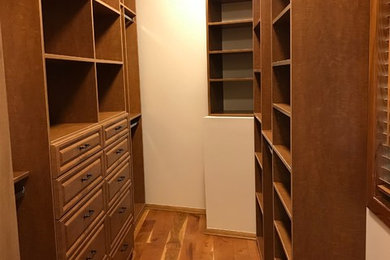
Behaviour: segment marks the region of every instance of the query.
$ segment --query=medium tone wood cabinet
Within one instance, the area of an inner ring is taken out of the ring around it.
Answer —
[[[142,211],[145,202],[143,172],[142,127],[138,67],[138,58],[135,1],[105,0],[62,1],[40,0],[30,0],[15,2],[3,0],[1,4],[1,16],[4,23],[4,55],[13,163],[14,170],[31,172],[25,184],[25,196],[17,201],[17,211],[21,259],[128,259],[132,253],[134,224]]]

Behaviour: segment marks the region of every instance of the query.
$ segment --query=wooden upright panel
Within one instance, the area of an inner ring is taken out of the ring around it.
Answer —
[[[52,200],[49,155],[48,122],[48,115],[46,109],[44,70],[42,54],[42,40],[40,14],[40,0],[13,1],[2,0],[0,9],[3,29],[4,57],[8,103],[10,126],[13,167],[15,171],[30,170],[30,176],[26,184],[26,192],[24,198],[19,202],[17,211],[18,218],[21,259],[56,259],[56,249],[54,225],[54,213]]]
[[[0,211],[2,212],[0,220],[0,229],[2,233],[0,237],[0,256],[5,259],[10,259],[17,260],[20,258],[18,238],[17,221],[13,181],[12,179],[13,174],[11,156],[10,136],[9,127],[7,102],[5,81],[1,31],[1,24],[0,27],[0,166]]]
[[[294,259],[330,259],[339,260],[351,259],[358,260],[365,259],[365,239],[366,151],[367,129],[368,45],[370,0],[356,0],[352,2],[348,0],[329,1],[317,0],[292,0],[292,109],[293,113],[292,130],[293,189],[293,250]]]

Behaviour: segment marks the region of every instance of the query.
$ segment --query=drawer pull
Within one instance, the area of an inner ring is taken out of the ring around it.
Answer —
[[[88,144],[85,144],[80,146],[77,148],[81,151],[86,149],[90,147],[92,145]]]
[[[128,207],[121,207],[118,212],[120,214],[122,214],[126,212],[127,208]]]
[[[118,183],[123,181],[127,178],[124,176],[120,176],[117,180]]]
[[[120,148],[122,149],[118,149],[116,152],[116,154],[120,154],[125,151],[123,150],[125,149]]]
[[[94,258],[97,253],[97,250],[91,250],[90,253],[91,256],[89,256],[85,259],[87,260],[90,260]]]
[[[94,176],[92,174],[88,174],[80,180],[82,181],[80,182],[84,182],[87,181],[92,177]]]
[[[124,243],[120,251],[123,252],[124,252],[128,249],[129,245],[130,244],[125,243],[125,245]]]
[[[122,129],[122,126],[118,126],[113,129],[116,131],[118,131]]]
[[[84,219],[91,217],[94,213],[96,211],[92,210],[89,210],[88,213],[83,216]]]

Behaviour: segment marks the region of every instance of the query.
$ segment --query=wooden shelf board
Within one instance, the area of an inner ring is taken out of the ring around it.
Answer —
[[[125,14],[131,17],[132,18],[133,18],[137,15],[136,14],[133,10],[128,7],[123,3],[119,4],[123,7]]]
[[[210,22],[207,24],[211,27],[233,27],[250,26],[252,25],[253,21],[252,19],[241,19],[239,20],[233,20],[217,22]]]
[[[14,183],[17,183],[29,177],[30,173],[29,171],[17,171],[13,172],[13,179]]]
[[[272,146],[272,140],[273,142],[272,135],[272,131],[270,130],[264,130],[263,129],[262,134],[269,144],[270,145]]]
[[[285,146],[281,145],[274,145],[274,150],[275,152],[281,160],[286,167],[290,172],[291,174],[292,168],[292,162],[291,153],[289,149]]]
[[[260,113],[254,113],[254,116],[257,121],[261,124],[262,122],[262,114]]]
[[[253,112],[251,111],[225,111],[222,113],[210,113],[210,116],[214,116],[231,117],[249,117],[253,116]]]
[[[247,77],[249,78],[222,78],[214,79],[210,79],[210,82],[242,82],[253,81],[253,78]]]
[[[116,9],[108,4],[100,0],[94,0],[94,2],[100,5],[100,7],[104,8],[106,12],[113,14],[120,15],[120,11]],[[94,10],[95,12],[95,9]]]
[[[262,153],[258,152],[255,152],[255,157],[257,161],[261,168],[263,168],[262,157]]]
[[[213,50],[209,51],[209,54],[233,54],[248,53],[252,53],[253,51],[253,49],[230,49],[228,50]]]
[[[279,198],[283,205],[289,218],[292,219],[292,206],[291,197],[289,193],[283,184],[279,182],[274,182],[274,188],[279,197]]]
[[[87,128],[95,124],[96,123],[66,123],[62,124],[58,124],[52,125],[50,127],[50,141],[54,141],[58,139],[67,135],[72,134]]]
[[[275,228],[279,237],[288,260],[292,260],[292,247],[291,240],[285,227],[282,221],[275,220],[274,223]]]
[[[124,111],[114,111],[112,112],[99,112],[99,122],[101,122],[115,117],[120,115],[121,114],[127,113]]]
[[[262,193],[258,192],[256,192],[256,199],[262,213],[264,214],[263,199],[263,197]]]
[[[254,69],[254,73],[257,74],[261,74],[261,69]]]
[[[110,60],[102,59],[96,59],[96,63],[105,64],[119,65],[123,65],[123,61]]]
[[[280,112],[289,117],[291,117],[291,106],[289,104],[279,103],[274,103],[273,105],[274,109],[278,110]]]
[[[253,28],[254,31],[259,31],[261,22],[260,23],[260,18],[256,23]]]
[[[390,188],[389,188],[385,185],[382,184],[377,186],[379,190],[387,196],[390,197]]]
[[[129,120],[132,121],[133,121],[141,117],[143,115],[140,113],[130,113],[129,116]]]
[[[46,60],[54,60],[71,61],[84,62],[88,62],[92,63],[95,62],[95,59],[93,58],[79,57],[75,56],[61,55],[57,54],[53,54],[45,53],[44,56]]]
[[[275,67],[285,66],[289,66],[291,63],[291,59],[287,59],[285,60],[284,60],[272,62],[272,66]]]
[[[285,16],[289,14],[291,7],[291,3],[287,5],[273,20],[273,24],[275,24],[282,20],[282,19],[286,17]]]

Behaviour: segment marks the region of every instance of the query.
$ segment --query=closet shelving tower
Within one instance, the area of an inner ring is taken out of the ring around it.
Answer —
[[[345,1],[261,0],[261,91],[255,94],[255,114],[258,119],[255,126],[256,195],[263,206],[263,210],[257,210],[257,216],[259,249],[265,260],[279,259],[364,259],[365,223],[365,139],[367,127],[366,114],[366,90],[368,79],[368,48],[369,0],[358,0],[352,7],[349,1]],[[361,18],[357,23],[355,17]]]
[[[209,114],[217,116],[249,116],[253,114],[253,83],[254,79],[253,70],[253,52],[252,31],[253,27],[252,6],[252,1],[244,0],[207,0],[207,22],[208,46]]]
[[[4,47],[13,165],[15,172],[29,172],[29,177],[25,182],[26,194],[17,204],[21,259],[92,259],[127,259],[132,251],[134,223],[142,211],[145,202],[143,172],[142,125],[138,68],[138,57],[135,0],[93,0],[75,1],[27,0],[19,3],[8,1],[2,3],[1,15],[4,29]]]

